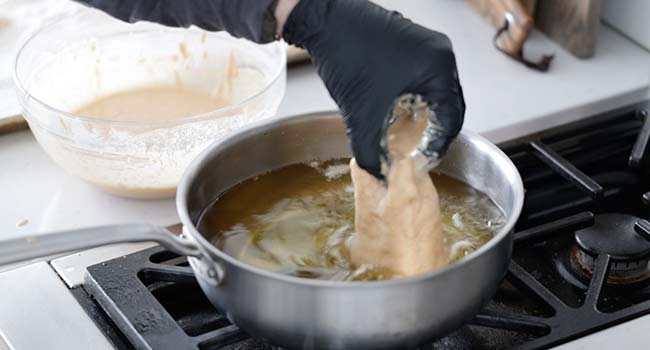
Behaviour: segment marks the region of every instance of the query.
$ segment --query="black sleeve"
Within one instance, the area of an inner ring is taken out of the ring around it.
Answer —
[[[214,31],[224,30],[237,37],[242,37],[260,43],[274,40],[275,21],[272,13],[276,0],[74,0],[80,3],[99,9],[114,17],[127,22],[148,21],[174,27],[187,27],[194,25],[207,30]]]

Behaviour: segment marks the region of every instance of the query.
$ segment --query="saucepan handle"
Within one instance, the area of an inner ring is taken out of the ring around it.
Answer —
[[[201,253],[197,245],[193,242],[176,236],[163,227],[147,224],[129,224],[94,227],[37,235],[30,235],[16,239],[0,241],[0,265],[23,261],[41,257],[111,244],[121,243],[153,241],[178,254],[195,257],[201,257]]]

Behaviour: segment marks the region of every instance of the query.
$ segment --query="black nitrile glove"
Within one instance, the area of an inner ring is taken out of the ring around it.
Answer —
[[[427,29],[404,18],[398,12],[391,12],[366,0],[301,0],[290,15],[284,28],[283,36],[288,42],[307,49],[333,99],[337,102],[346,122],[354,156],[361,167],[381,179],[381,159],[387,157],[385,147],[379,146],[386,129],[386,118],[396,98],[406,93],[419,94],[435,113],[430,114],[429,125],[419,149],[433,165],[444,154],[450,143],[459,132],[463,123],[465,105],[450,41],[444,34]]]
[[[187,27],[194,25],[207,30],[214,31],[224,30],[237,37],[242,37],[260,43],[273,41],[276,28],[276,23],[273,17],[272,5],[276,0],[74,0],[87,5],[99,9],[114,17],[127,22],[148,21],[174,27]]]

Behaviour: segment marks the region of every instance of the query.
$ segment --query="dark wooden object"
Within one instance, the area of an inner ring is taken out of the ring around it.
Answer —
[[[595,51],[600,21],[600,14],[601,0],[542,0],[537,3],[535,15],[535,23],[538,28],[553,40],[577,57],[584,58],[592,56]]]

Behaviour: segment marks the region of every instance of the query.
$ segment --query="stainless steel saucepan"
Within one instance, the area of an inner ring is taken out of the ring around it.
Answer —
[[[266,271],[243,263],[219,250],[196,227],[204,210],[217,198],[233,186],[253,176],[294,163],[318,159],[349,157],[350,151],[343,124],[338,113],[328,112],[274,120],[242,131],[210,147],[193,162],[184,176],[177,192],[177,207],[184,229],[182,237],[176,237],[164,229],[150,225],[128,225],[94,228],[35,236],[0,243],[0,264],[90,247],[121,242],[154,241],[179,254],[187,255],[198,281],[209,300],[233,322],[254,337],[285,348],[386,349],[414,347],[446,334],[471,319],[493,295],[505,273],[511,256],[513,227],[522,209],[524,193],[521,178],[515,166],[497,147],[478,135],[463,131],[452,145],[438,169],[486,193],[506,214],[507,222],[491,240],[474,252],[447,267],[418,276],[373,282],[324,281],[299,278]]]

